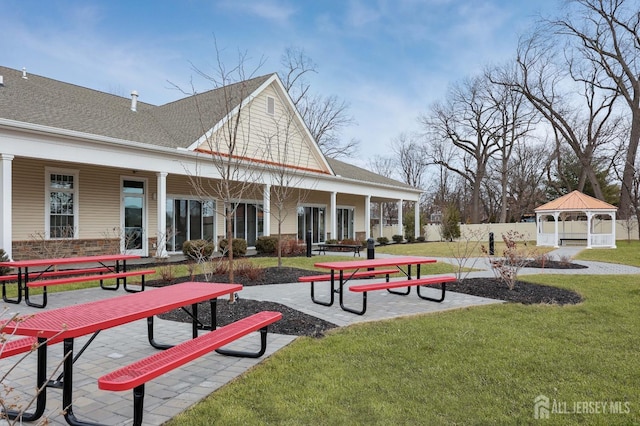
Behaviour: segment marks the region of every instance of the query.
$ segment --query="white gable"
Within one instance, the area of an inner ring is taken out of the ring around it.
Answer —
[[[237,157],[260,163],[280,166],[285,165],[297,170],[332,174],[331,169],[296,110],[280,81],[275,74],[247,98],[226,117],[198,141],[192,148],[198,151],[226,155],[232,154]]]

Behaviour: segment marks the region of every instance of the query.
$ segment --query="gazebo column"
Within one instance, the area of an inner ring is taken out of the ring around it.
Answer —
[[[586,248],[589,249],[593,248],[592,247],[591,242],[592,227],[592,223],[593,213],[588,211],[586,212],[587,218],[587,244]]]
[[[611,248],[616,248],[616,216],[615,212],[612,212],[611,215],[612,225],[612,229],[611,233],[612,241]]]
[[[559,248],[558,222],[560,214],[560,213],[556,211],[553,216],[554,216],[554,246],[555,248]]]

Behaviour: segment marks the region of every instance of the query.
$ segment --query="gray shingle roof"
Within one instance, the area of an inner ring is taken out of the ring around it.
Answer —
[[[245,97],[254,91],[272,75],[266,75],[192,96],[160,106],[137,101],[137,112],[131,111],[131,99],[118,96],[31,74],[24,80],[20,71],[0,66],[0,73],[3,77],[4,85],[0,87],[0,117],[7,119],[137,142],[147,143],[167,147],[188,147],[216,123],[222,119],[230,109],[228,105],[238,106],[241,97]]]
[[[138,101],[136,112],[131,111],[131,99],[51,79],[29,73],[27,79],[22,79],[22,71],[0,66],[0,74],[5,82],[0,88],[0,118],[125,140],[172,148],[188,147],[223,118],[232,109],[269,79],[273,74],[261,76],[184,98],[164,105],[158,106]],[[328,162],[336,174],[348,179],[392,186],[400,188],[413,188],[410,186],[335,159],[327,158]]]
[[[380,175],[350,164],[331,158],[327,158],[328,163],[333,170],[335,174],[347,178],[359,181],[388,185],[400,188],[415,189],[414,187],[399,181]]]

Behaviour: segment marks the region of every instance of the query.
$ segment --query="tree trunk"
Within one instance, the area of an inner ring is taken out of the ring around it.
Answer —
[[[232,212],[226,212],[227,232],[227,246],[228,254],[227,252],[228,260],[228,275],[229,283],[234,283],[235,280],[234,271],[233,241],[232,224]],[[235,294],[231,292],[229,299],[230,303],[235,303]]]
[[[632,124],[630,133],[630,137],[623,174],[622,183],[620,194],[619,213],[621,219],[627,219],[632,213],[633,206],[635,207],[632,199],[633,183],[635,172],[635,162],[640,136],[640,109],[636,108],[632,110]]]

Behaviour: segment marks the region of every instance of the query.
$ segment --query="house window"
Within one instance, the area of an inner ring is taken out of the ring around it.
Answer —
[[[348,239],[355,239],[354,224],[354,208],[338,208],[336,217],[337,231],[337,235],[335,238],[339,240]]]
[[[47,170],[47,200],[46,204],[47,210],[46,219],[48,223],[46,224],[47,238],[57,239],[68,238],[74,238],[76,235],[76,230],[78,211],[77,189],[78,183],[78,173],[76,172]]]
[[[215,202],[210,200],[197,200],[173,197],[167,197],[166,212],[167,240],[166,249],[170,252],[174,252],[181,251],[183,243],[188,240],[202,239],[210,241],[214,241],[214,224]]]
[[[276,114],[275,113],[275,100],[273,97],[267,96],[267,114],[272,115]]]
[[[301,240],[306,241],[306,236],[308,232],[311,232],[312,243],[320,243],[325,241],[325,223],[326,211],[325,207],[303,206],[299,206],[297,210],[298,212],[298,239]]]

